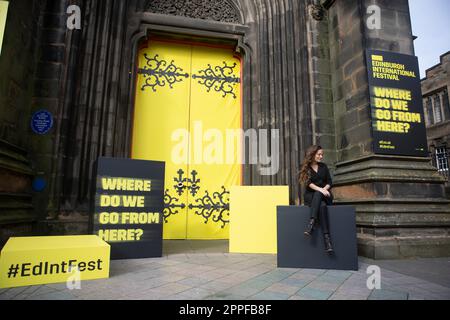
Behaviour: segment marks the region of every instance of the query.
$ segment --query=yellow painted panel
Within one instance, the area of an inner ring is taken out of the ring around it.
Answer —
[[[236,253],[273,254],[277,254],[277,206],[289,206],[289,186],[276,186],[274,187],[235,187],[231,189],[230,204],[230,213],[231,217],[230,232],[230,253]]]
[[[234,56],[233,50],[227,49],[200,47],[193,47],[192,60],[192,82],[190,114],[191,141],[189,172],[196,171],[200,179],[198,194],[189,197],[189,202],[192,206],[188,211],[188,239],[208,240],[213,239],[229,239],[229,211],[223,208],[229,204],[229,192],[231,187],[241,185],[242,167],[240,160],[242,143],[239,135],[232,135],[242,128],[241,113],[241,69],[240,60]]]
[[[191,46],[187,45],[150,41],[147,47],[139,50],[139,71],[136,93],[132,155],[133,159],[160,161],[166,161],[166,189],[170,189],[170,197],[176,199],[173,204],[187,204],[187,193],[180,195],[174,191],[175,180],[180,169],[187,173],[188,139],[172,141],[173,133],[187,131],[189,126],[190,85],[191,61]],[[186,226],[187,212],[186,208],[177,207],[172,209],[175,214],[170,216],[164,226],[164,239],[186,239]],[[181,151],[176,155],[179,159],[174,163],[172,153],[174,146],[180,143],[184,145],[185,152]]]
[[[0,55],[1,53],[3,40],[5,27],[7,18],[8,7],[9,3],[8,1],[0,1]]]
[[[24,286],[57,283],[65,283],[69,280],[73,280],[74,272],[70,273],[69,266],[74,266],[79,269],[79,281],[107,278],[109,277],[110,257],[110,246],[105,242],[96,236],[68,236],[64,237],[41,237],[11,238],[2,250],[0,258],[0,288],[8,288]]]

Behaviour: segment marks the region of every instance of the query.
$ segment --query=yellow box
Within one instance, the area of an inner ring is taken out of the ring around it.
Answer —
[[[230,197],[230,253],[277,254],[277,206],[289,206],[289,186],[271,186],[269,187],[232,187]]]
[[[55,283],[63,283],[96,279],[109,278],[110,254],[110,245],[96,236],[82,236],[40,237],[11,238],[2,250],[0,258],[0,288],[7,288]]]

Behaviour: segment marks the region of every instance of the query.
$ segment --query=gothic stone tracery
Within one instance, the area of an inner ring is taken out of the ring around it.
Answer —
[[[148,12],[162,14],[181,16],[191,18],[216,21],[239,24],[241,22],[235,9],[232,4],[225,0],[151,0],[147,2],[145,9]]]

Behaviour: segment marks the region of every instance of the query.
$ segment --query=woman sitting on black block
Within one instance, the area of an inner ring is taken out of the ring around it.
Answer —
[[[307,230],[304,232],[306,236],[311,236],[317,223],[320,223],[324,234],[325,248],[326,252],[330,254],[334,252],[331,241],[329,227],[327,206],[331,206],[333,203],[333,197],[331,193],[332,183],[332,179],[328,167],[323,162],[324,152],[321,146],[311,146],[308,150],[300,172],[300,183],[305,185],[306,189],[304,194],[305,206],[311,207],[311,219]]]

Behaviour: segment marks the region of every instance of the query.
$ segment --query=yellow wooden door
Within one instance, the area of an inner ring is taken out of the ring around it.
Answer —
[[[229,191],[232,185],[240,185],[242,172],[240,163],[241,141],[237,131],[241,129],[241,103],[240,62],[230,49],[215,48],[185,44],[152,41],[139,51],[139,67],[135,105],[132,159],[166,161],[166,183],[164,239],[229,239]]]

